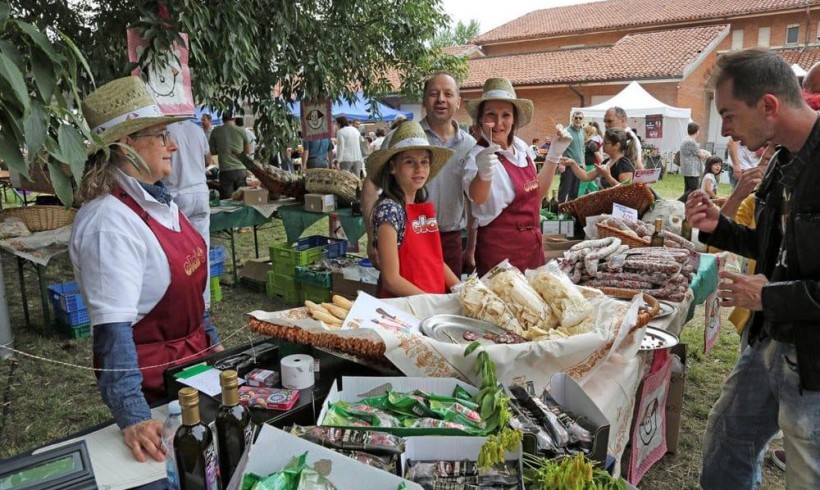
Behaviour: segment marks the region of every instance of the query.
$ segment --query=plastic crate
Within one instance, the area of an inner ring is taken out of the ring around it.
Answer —
[[[308,300],[317,303],[330,302],[332,297],[330,287],[325,288],[325,287],[314,286],[306,284],[302,284],[301,289],[303,300]]]
[[[217,278],[224,274],[225,270],[225,265],[227,254],[225,247],[220,246],[210,247],[209,253],[210,277]]]
[[[345,239],[340,239],[330,238],[326,248],[325,257],[329,258],[329,259],[343,256],[346,254],[348,246],[348,241]]]
[[[74,326],[68,325],[58,321],[57,324],[57,330],[62,333],[65,334],[74,339],[86,338],[92,336],[92,328],[90,322],[79,325]]]
[[[210,262],[210,278],[218,278],[224,274],[225,270],[225,262],[224,261],[220,262]]]
[[[301,285],[296,282],[294,278],[286,275],[278,274],[273,271],[268,273],[268,281],[266,287],[266,292],[269,297],[278,296],[282,298],[287,304],[297,305],[303,303],[301,292]]]
[[[331,272],[325,270],[319,271],[315,271],[308,267],[297,266],[295,269],[295,280],[300,283],[319,287],[330,288],[332,283],[331,276]]]
[[[56,308],[54,312],[58,322],[74,327],[90,322],[89,314],[87,309],[78,310],[71,312],[66,312]]]
[[[50,302],[54,305],[55,311],[59,309],[66,312],[71,312],[86,309],[81,296],[78,285],[74,280],[68,282],[48,285]]]
[[[306,266],[324,257],[331,239],[323,236],[315,235],[299,239],[295,245],[291,246],[289,243],[285,242],[275,244],[270,246],[270,258],[275,270],[279,265],[279,270],[285,270],[292,269],[297,266]]]
[[[222,301],[222,293],[220,281],[219,277],[212,277],[210,283],[210,299],[212,304]]]

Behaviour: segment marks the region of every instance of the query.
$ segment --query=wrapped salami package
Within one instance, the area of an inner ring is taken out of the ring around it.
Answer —
[[[529,335],[521,335],[528,339],[533,339],[546,334],[548,330],[557,326],[559,322],[549,306],[530,285],[524,275],[506,259],[491,269],[482,279],[494,293],[507,303],[523,328]]]
[[[511,310],[503,300],[473,274],[465,281],[453,287],[452,291],[457,295],[463,311],[466,316],[473,318],[489,321],[499,327],[517,334],[525,338],[529,338]]]
[[[553,260],[538,269],[526,271],[526,276],[531,286],[550,307],[558,318],[561,326],[567,328],[577,326],[592,314],[592,305],[572,281],[562,271],[557,262]]]

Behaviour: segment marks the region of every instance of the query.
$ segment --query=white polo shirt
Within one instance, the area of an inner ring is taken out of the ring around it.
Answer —
[[[205,172],[205,156],[209,151],[208,141],[202,128],[190,121],[181,121],[181,122],[169,125],[168,129],[178,148],[172,155],[172,173],[162,180],[173,197],[184,194],[199,193],[208,193]]]
[[[464,191],[472,201],[471,210],[480,227],[487,226],[515,199],[515,191],[511,180],[503,164],[498,165],[494,174],[488,199],[484,204],[476,204],[469,195],[470,184],[477,174],[476,155],[486,147],[475,145],[468,154],[462,179],[462,183]],[[513,144],[508,150],[500,150],[510,162],[519,167],[524,168],[529,164],[527,157],[532,150],[525,142],[518,137],[514,137]]]
[[[69,251],[76,279],[89,312],[92,326],[116,322],[137,322],[150,312],[163,296],[170,283],[170,272],[166,256],[156,237],[145,222],[114,195],[106,195],[83,204],[74,221]],[[179,213],[176,204],[171,203],[170,207],[157,201],[140,186],[138,181],[119,171],[118,177],[120,185],[150,216],[164,227],[180,232]]]

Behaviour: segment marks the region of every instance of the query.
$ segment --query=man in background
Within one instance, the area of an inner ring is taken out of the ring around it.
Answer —
[[[212,117],[210,114],[204,113],[201,116],[202,128],[207,141],[210,137],[212,130],[213,130]]]
[[[701,175],[703,172],[703,161],[707,159],[710,155],[704,150],[700,149],[699,145],[696,139],[699,132],[699,125],[691,121],[687,127],[687,132],[688,136],[684,139],[680,147],[680,171],[684,178],[684,191],[679,200],[685,203],[690,193],[699,188]]]
[[[614,106],[607,110],[604,116],[605,129],[609,129],[613,127],[623,129],[630,136],[628,143],[626,155],[634,165],[635,169],[643,169],[642,154],[642,144],[636,133],[627,125],[627,113],[622,107]]]
[[[238,157],[242,154],[248,155],[251,151],[250,140],[243,128],[237,127],[232,114],[227,110],[223,115],[224,125],[214,128],[209,139],[210,154],[218,156],[219,167],[220,199],[229,199],[235,190],[246,185],[246,168]]]
[[[576,111],[572,116],[572,121],[567,129],[573,139],[569,146],[562,155],[584,165],[584,135],[583,128],[584,114],[580,111]],[[559,202],[577,199],[580,181],[572,171],[567,171],[559,166],[559,170],[561,174],[558,192],[558,198]]]

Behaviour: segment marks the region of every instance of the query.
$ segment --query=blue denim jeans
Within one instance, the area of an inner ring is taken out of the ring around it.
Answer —
[[[775,341],[768,338],[744,350],[736,366],[724,385],[722,394],[710,413],[705,435],[703,453],[703,465],[700,482],[705,490],[740,490],[757,488],[763,479],[761,472],[766,445],[779,428],[783,430],[787,464],[786,473],[786,486],[791,490],[820,488],[820,392],[800,392],[794,345]]]

